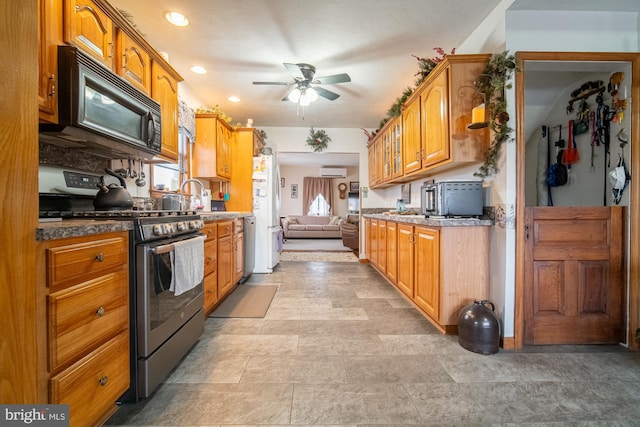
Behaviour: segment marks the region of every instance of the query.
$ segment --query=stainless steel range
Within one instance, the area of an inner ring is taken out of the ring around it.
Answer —
[[[92,210],[92,197],[76,187],[65,188],[59,182],[57,188],[45,193],[40,192],[40,218],[67,218],[77,220],[120,220],[132,222],[129,253],[131,350],[131,387],[121,398],[121,402],[136,402],[149,396],[174,368],[198,340],[204,330],[203,295],[203,285],[202,281],[186,292],[179,294],[169,289],[175,272],[172,263],[175,245],[187,243],[200,244],[197,240],[203,241],[201,230],[205,226],[196,211],[144,210],[114,210],[100,211]],[[75,181],[86,182],[86,189],[96,194],[97,188],[90,188],[96,176],[75,171]]]

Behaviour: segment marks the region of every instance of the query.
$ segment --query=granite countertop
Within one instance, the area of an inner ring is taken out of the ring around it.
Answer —
[[[237,212],[215,211],[210,212],[200,212],[199,214],[202,220],[206,222],[207,221],[212,221],[230,219],[241,218],[253,215],[253,212]]]
[[[40,241],[51,240],[105,233],[117,231],[128,231],[133,229],[133,221],[119,220],[65,219],[60,221],[46,222],[40,222],[36,230],[36,240]]]
[[[371,218],[397,222],[401,222],[421,225],[443,227],[458,227],[481,226],[490,226],[494,225],[494,221],[487,218],[482,218],[478,219],[474,218],[437,218],[431,217],[427,218],[423,215],[408,215],[390,214],[378,213],[376,214],[363,214],[363,218]]]
[[[74,219],[64,219],[53,221],[44,221],[39,223],[36,229],[36,240],[42,241],[84,236],[119,231],[128,231],[133,230],[133,220],[127,220]],[[199,214],[203,221],[211,221],[240,218],[253,215],[251,212],[203,212]]]

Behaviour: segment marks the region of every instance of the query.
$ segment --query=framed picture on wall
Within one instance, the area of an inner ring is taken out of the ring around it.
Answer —
[[[359,182],[350,182],[350,192],[358,192],[359,190]]]
[[[296,184],[292,184],[291,187],[291,198],[297,198],[298,196],[298,185]]]

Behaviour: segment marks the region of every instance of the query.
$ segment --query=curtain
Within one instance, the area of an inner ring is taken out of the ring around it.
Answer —
[[[303,182],[303,215],[307,214],[313,202],[320,193],[329,205],[331,213],[332,209],[333,196],[332,185],[332,178],[310,177],[304,177]]]

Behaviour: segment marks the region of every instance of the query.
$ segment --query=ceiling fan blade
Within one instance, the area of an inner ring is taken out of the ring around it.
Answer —
[[[263,82],[259,81],[257,82],[253,82],[254,85],[290,85],[293,83],[281,82]]]
[[[320,96],[332,101],[336,99],[341,95],[338,95],[338,94],[320,87],[313,87],[313,88],[317,93]]]
[[[340,74],[330,75],[316,78],[313,82],[315,84],[331,84],[348,82],[352,81],[349,75],[345,73]]]
[[[302,71],[299,65],[297,64],[287,63],[283,63],[283,64],[296,80],[305,80],[305,76]]]

